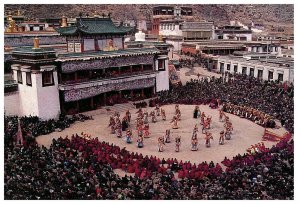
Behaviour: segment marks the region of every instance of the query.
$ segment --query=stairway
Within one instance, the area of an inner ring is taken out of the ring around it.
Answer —
[[[116,104],[113,106],[105,106],[105,109],[109,109],[111,111],[108,111],[112,113],[116,111],[117,111],[121,113],[124,112],[126,112],[128,110],[135,109],[135,106],[131,103],[125,103],[121,104]]]

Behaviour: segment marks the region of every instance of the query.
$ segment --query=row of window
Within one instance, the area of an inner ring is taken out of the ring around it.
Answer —
[[[174,30],[175,29],[175,25],[173,24],[162,24],[161,26],[160,24],[160,29],[163,30]]]
[[[259,49],[263,49],[260,51],[265,52],[272,52],[273,51],[273,47],[269,46],[271,47],[266,48],[268,47],[261,48],[259,47],[251,47],[251,51],[254,52],[258,52],[261,50]],[[278,52],[278,48],[279,47],[275,46],[275,52]]]
[[[257,78],[262,79],[263,75],[263,70],[258,70],[257,77]],[[268,74],[268,80],[273,80],[273,71],[269,71]],[[279,81],[283,81],[283,75],[282,73],[278,73],[278,77],[277,80]],[[249,76],[255,77],[254,74],[254,68],[250,68]],[[247,67],[242,67],[242,74],[246,75],[247,73]],[[224,63],[221,63],[220,70],[223,74],[224,70]],[[238,71],[238,66],[236,65],[234,65],[234,73],[237,73]],[[228,63],[226,68],[228,72],[229,71],[231,70],[231,65],[229,64]]]
[[[158,30],[159,29],[159,25],[153,25],[153,29],[152,27],[153,30]]]
[[[46,72],[42,72],[42,85],[43,87],[55,85],[54,84],[53,71],[44,71]],[[31,72],[26,72],[26,85],[31,86],[32,86],[32,83]],[[17,80],[19,84],[23,84],[22,72],[19,69],[17,72]]]

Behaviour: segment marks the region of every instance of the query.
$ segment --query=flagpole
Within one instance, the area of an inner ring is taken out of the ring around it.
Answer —
[[[21,126],[19,117],[18,120],[18,129],[16,141],[16,146],[23,146],[23,138]]]

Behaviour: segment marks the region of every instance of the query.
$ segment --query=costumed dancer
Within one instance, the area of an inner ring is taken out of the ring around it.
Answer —
[[[161,110],[162,120],[166,121],[166,115],[165,110],[161,108]]]
[[[226,140],[230,140],[231,139],[231,135],[233,130],[232,124],[230,122],[225,128],[225,138]]]
[[[174,129],[178,129],[179,128],[178,125],[178,119],[175,115],[170,123],[172,123],[172,128]]]
[[[126,142],[128,143],[132,143],[132,134],[131,130],[127,129],[126,134]]]
[[[194,136],[192,137],[191,146],[191,151],[197,151],[198,149],[198,140],[196,136]]]
[[[225,133],[223,129],[220,133],[219,142],[220,145],[223,145],[224,143],[224,139]]]
[[[130,123],[131,119],[131,114],[129,110],[126,111],[126,116],[129,123]]]
[[[117,115],[115,128],[115,132],[117,136],[118,137],[122,137],[122,126],[119,118],[118,117]]]
[[[159,152],[163,152],[164,150],[163,146],[164,144],[164,138],[163,137],[159,137],[158,140],[158,150]]]
[[[117,111],[115,111],[114,116],[118,118],[120,117],[120,113]]]
[[[181,143],[181,137],[179,136],[178,135],[175,139],[175,151],[178,152],[179,152],[180,147]]]
[[[144,133],[144,138],[150,138],[149,125],[150,124],[145,124],[144,129],[143,127]]]
[[[181,120],[181,112],[179,108],[179,105],[176,105],[175,108],[175,115],[177,118],[177,120]]]
[[[116,126],[115,120],[113,116],[110,117],[109,125],[107,126],[111,127],[111,134],[115,134],[115,124]]]
[[[143,127],[141,126],[139,126],[137,131],[138,135],[139,136],[143,137],[144,136],[143,133]]]
[[[121,126],[117,126],[116,130],[116,134],[118,138],[121,138],[122,136],[122,130]]]
[[[139,119],[143,119],[144,114],[143,113],[142,109],[141,108],[136,112],[137,114],[137,121]]]
[[[202,112],[201,116],[201,120],[200,124],[203,125],[204,125],[205,119],[206,116],[204,112]]]
[[[219,121],[222,122],[223,122],[223,116],[225,116],[224,111],[221,109],[219,109]]]
[[[129,117],[125,116],[124,117],[122,120],[122,131],[126,131],[127,130],[129,126],[128,118]]]
[[[210,147],[211,145],[211,144],[210,140],[213,139],[212,135],[213,134],[206,131],[205,133],[206,147]]]
[[[207,131],[205,130],[210,129],[211,119],[213,117],[210,116],[209,118],[208,116],[206,120],[204,119],[202,130],[202,133],[204,133],[204,131]]]
[[[148,122],[148,112],[146,110],[144,113],[144,124],[148,124],[149,120]]]
[[[196,119],[198,118],[201,113],[200,112],[199,106],[198,105],[196,106],[195,107],[193,115],[193,118]]]
[[[192,136],[192,138],[195,134],[197,138],[197,134],[198,130],[197,123],[194,127]]]
[[[140,128],[139,127],[144,125],[143,120],[142,118],[138,118],[137,121],[136,129]]]
[[[143,141],[143,137],[142,136],[138,136],[137,145],[138,148],[142,148],[144,146]]]
[[[139,110],[135,113],[138,114],[143,113],[142,109],[140,107]]]
[[[159,116],[160,116],[160,109],[158,104],[157,103],[155,108],[156,112],[156,115]]]
[[[170,143],[171,142],[170,137],[170,129],[168,129],[166,130],[165,141],[166,143]]]
[[[206,129],[210,129],[212,118],[212,116],[208,116],[205,122],[206,128]]]
[[[154,111],[151,111],[150,115],[152,118],[151,117],[152,123],[156,123],[157,121],[156,116]]]

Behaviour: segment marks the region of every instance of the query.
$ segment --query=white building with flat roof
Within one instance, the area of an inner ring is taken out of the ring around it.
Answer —
[[[222,73],[226,72],[244,74],[265,80],[272,80],[270,81],[278,80],[284,82],[294,82],[294,63],[293,59],[285,58],[280,58],[273,56],[271,56],[275,58],[270,58],[266,59],[266,56],[260,56],[253,54],[252,55],[236,56],[232,55],[226,56],[219,56],[217,62],[217,70]]]

